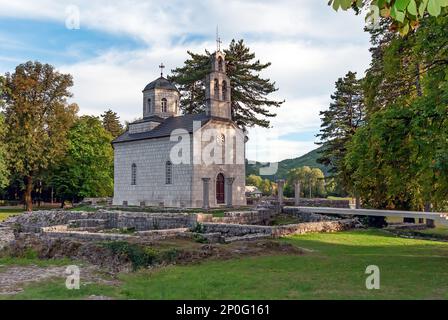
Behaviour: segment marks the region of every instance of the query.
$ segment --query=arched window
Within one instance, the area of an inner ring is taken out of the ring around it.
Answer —
[[[222,57],[219,57],[218,60],[218,71],[222,72],[223,70],[223,61]]]
[[[215,79],[214,82],[214,95],[215,99],[219,99],[219,83],[218,79]]]
[[[147,101],[147,112],[150,113],[151,111],[151,101],[150,97]]]
[[[171,161],[167,161],[166,164],[166,184],[172,184],[172,165]]]
[[[167,112],[167,100],[166,98],[162,98],[161,102],[161,106],[162,112]]]
[[[223,81],[222,86],[222,100],[227,100],[227,85],[226,81]]]
[[[131,167],[131,185],[136,185],[137,183],[137,166],[134,162]]]

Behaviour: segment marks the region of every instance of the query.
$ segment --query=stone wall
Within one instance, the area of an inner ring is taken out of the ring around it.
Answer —
[[[191,228],[196,225],[196,215],[183,213],[146,213],[99,210],[95,212],[67,211],[53,210],[55,211],[36,211],[29,214],[27,213],[11,218],[7,221],[9,225],[22,232],[40,232],[43,227],[71,224],[77,223],[81,226],[88,227],[97,226],[98,222],[104,223],[105,228],[111,229],[134,228],[138,231],[160,229],[169,229],[186,227]],[[83,222],[79,221],[86,220]]]
[[[299,219],[300,222],[312,222],[323,221],[334,220],[338,219],[337,217],[326,215],[313,213],[309,212],[305,212],[301,211],[298,207],[284,207],[282,210],[283,213],[292,215]]]
[[[290,225],[278,226],[239,225],[235,224],[209,223],[203,223],[204,232],[209,233],[215,233],[219,232],[225,236],[230,237],[241,236],[251,234],[263,234],[275,237],[286,236],[284,235],[301,234],[315,232],[332,232],[346,230],[353,228],[358,227],[359,223],[357,219],[343,219],[345,220],[326,221],[302,223]]]
[[[130,240],[137,241],[144,241],[142,242],[150,241],[161,240],[183,236],[190,236],[188,228],[181,228],[161,230],[149,230],[137,232],[133,234],[125,234],[101,232],[96,232],[80,231],[68,229],[65,225],[60,226],[44,227],[42,231],[44,236],[59,239],[74,239],[84,241],[126,241]]]
[[[248,211],[233,211],[225,212],[223,217],[215,217],[211,214],[197,214],[197,222],[211,222],[218,223],[239,224],[262,225],[266,225],[270,222],[273,217],[275,213],[268,209],[258,209],[260,210]]]
[[[160,205],[178,207],[183,206],[192,207],[191,198],[191,188],[192,164],[173,164],[172,169],[172,184],[166,184],[166,180],[165,171],[166,163],[170,158],[170,152],[173,146],[179,143],[178,141],[170,141],[169,137],[122,143],[114,144],[114,194],[113,205],[122,205],[124,200],[129,205],[139,206],[142,202],[147,206],[158,206]],[[131,167],[134,162],[137,166],[136,185],[131,185]]]
[[[225,178],[233,177],[235,179],[232,185],[232,204],[235,206],[246,206],[245,187],[245,169],[244,154],[245,152],[244,143],[233,143],[237,140],[243,140],[240,136],[236,139],[232,139],[227,135],[231,132],[235,134],[235,128],[231,123],[215,120],[211,120],[206,125],[201,128],[201,131],[196,131],[193,137],[194,143],[191,149],[193,152],[193,146],[201,146],[201,142],[199,140],[206,130],[211,129],[217,130],[218,134],[226,135],[224,147],[228,147],[227,142],[232,142],[234,150],[234,163],[225,164],[213,163],[204,163],[203,158],[201,163],[199,159],[195,159],[196,164],[193,165],[192,190],[192,207],[203,207],[203,183],[202,178],[210,178],[209,187],[209,203],[211,207],[218,207],[216,196],[216,182],[218,174],[222,173]],[[202,151],[210,148],[210,141],[202,141]],[[239,136],[243,133],[241,131],[237,131]],[[227,152],[225,148],[223,152]]]
[[[14,240],[14,234],[13,229],[8,227],[4,227],[0,226],[0,249],[1,249],[7,245],[12,241]]]
[[[290,199],[288,198],[289,199],[284,199],[284,205],[287,206],[293,206],[314,207],[322,207],[343,208],[350,208],[350,201],[348,200],[336,200],[324,199],[316,198],[312,199],[302,198],[299,199],[299,203],[300,204],[296,205],[294,199]]]

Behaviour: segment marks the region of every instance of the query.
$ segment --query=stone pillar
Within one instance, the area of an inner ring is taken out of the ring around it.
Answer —
[[[232,196],[233,196],[232,192],[233,190],[232,186],[235,179],[236,178],[230,177],[229,178],[225,178],[225,182],[226,190],[225,189],[226,205],[228,207],[232,207],[233,205],[233,201]]]
[[[285,181],[286,180],[281,179],[279,180],[277,180],[278,196],[278,201],[280,209],[280,211],[283,204],[283,189]]]
[[[209,186],[210,178],[202,178],[203,184],[203,209],[208,210],[209,210],[210,207],[209,202]]]
[[[426,224],[428,228],[435,228],[435,224],[433,219],[426,219]],[[430,212],[431,210],[431,206],[430,202],[425,202],[424,209],[425,212]]]
[[[295,189],[295,206],[299,206],[300,196],[300,187],[301,189],[300,181],[295,181],[294,185]]]

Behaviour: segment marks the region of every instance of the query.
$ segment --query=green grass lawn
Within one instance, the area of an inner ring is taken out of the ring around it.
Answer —
[[[224,261],[207,261],[200,264],[181,266],[172,266],[156,271],[143,270],[133,273],[120,275],[121,285],[117,286],[84,285],[78,292],[65,290],[63,280],[37,284],[26,287],[25,291],[13,298],[83,298],[89,295],[105,295],[121,299],[352,299],[448,299],[448,243],[421,240],[398,238],[377,230],[358,230],[338,233],[313,234],[290,237],[282,240],[299,247],[313,250],[302,255],[287,255],[248,257]],[[365,285],[365,270],[367,265],[378,265],[381,273],[381,290],[366,290]]]
[[[0,222],[4,221],[6,219],[11,216],[16,215],[23,213],[23,208],[12,209],[8,208],[9,209],[4,209],[0,208]]]

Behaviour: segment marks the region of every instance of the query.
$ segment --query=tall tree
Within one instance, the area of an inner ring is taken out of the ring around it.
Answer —
[[[311,168],[308,166],[303,166],[301,167],[295,168],[288,171],[287,180],[287,184],[292,187],[296,181],[300,182],[301,188],[301,192],[304,196],[307,195],[311,198],[313,196],[325,196],[325,186],[324,175],[322,171],[318,168]]]
[[[0,189],[2,189],[6,187],[8,183],[9,172],[7,168],[6,157],[6,146],[4,142],[5,135],[4,118],[3,114],[1,112],[0,114]]]
[[[25,190],[24,194],[27,212],[32,210],[32,194],[35,178],[57,161],[65,153],[67,132],[72,124],[78,108],[75,104],[68,104],[66,99],[72,96],[69,89],[73,84],[71,75],[58,73],[51,65],[31,61],[17,66],[14,73],[5,73],[5,86],[7,90],[2,94],[5,102],[5,121],[6,129],[5,140],[7,148],[8,163],[12,173],[17,174],[23,178],[25,183]]]
[[[417,29],[423,19],[429,15],[435,17],[448,12],[448,0],[331,0],[327,3],[332,6],[336,11],[340,8],[343,10],[354,9],[357,14],[359,14],[363,8],[368,8],[366,18],[367,21],[374,22],[381,17],[391,19],[392,23],[391,28],[398,31],[403,35],[407,35],[411,31]]]
[[[77,120],[69,131],[68,136],[68,147],[66,155],[61,163],[55,168],[51,179],[57,196],[63,200],[77,200],[87,197],[98,197],[111,196],[113,192],[113,150],[111,144],[113,137],[107,130],[103,128],[101,121],[98,118],[90,116],[83,116]]]
[[[102,124],[103,126],[114,138],[118,136],[122,133],[123,133],[123,127],[119,120],[119,118],[116,112],[114,112],[110,109],[106,111],[101,115],[102,120]]]
[[[352,72],[348,72],[344,78],[339,78],[336,84],[336,91],[331,97],[332,101],[328,110],[320,112],[322,119],[320,134],[316,135],[322,140],[318,143],[323,146],[320,153],[322,155],[316,161],[330,167],[329,172],[334,176],[338,183],[345,185],[350,176],[346,169],[344,163],[344,159],[346,152],[346,145],[364,121],[365,113],[364,101],[361,81],[356,78],[356,73]]]
[[[349,145],[345,164],[354,173],[351,177],[352,187],[360,190],[362,198],[367,205],[379,208],[422,209],[431,203],[434,208],[445,210],[448,205],[446,198],[448,191],[447,142],[448,132],[447,126],[448,86],[448,43],[445,38],[448,28],[448,17],[443,15],[437,18],[429,17],[421,20],[420,27],[405,37],[396,37],[382,47],[382,58],[377,60],[374,72],[370,69],[366,74],[365,89],[371,93],[376,92],[381,98],[369,99],[367,121],[366,126],[358,130]]]
[[[231,82],[232,107],[232,118],[242,128],[256,126],[269,127],[270,123],[269,119],[276,116],[272,109],[281,106],[284,101],[278,101],[267,98],[271,94],[278,90],[273,82],[269,79],[263,79],[259,74],[271,65],[271,63],[263,63],[255,59],[255,54],[244,44],[243,40],[236,41],[232,40],[228,49],[224,50],[226,57],[226,70]],[[203,112],[205,107],[205,89],[204,82],[206,74],[210,71],[210,54],[206,49],[205,54],[196,54],[188,51],[190,58],[185,61],[183,66],[172,70],[173,75],[169,79],[178,85],[182,95],[180,103],[181,109],[186,113],[196,113]]]

